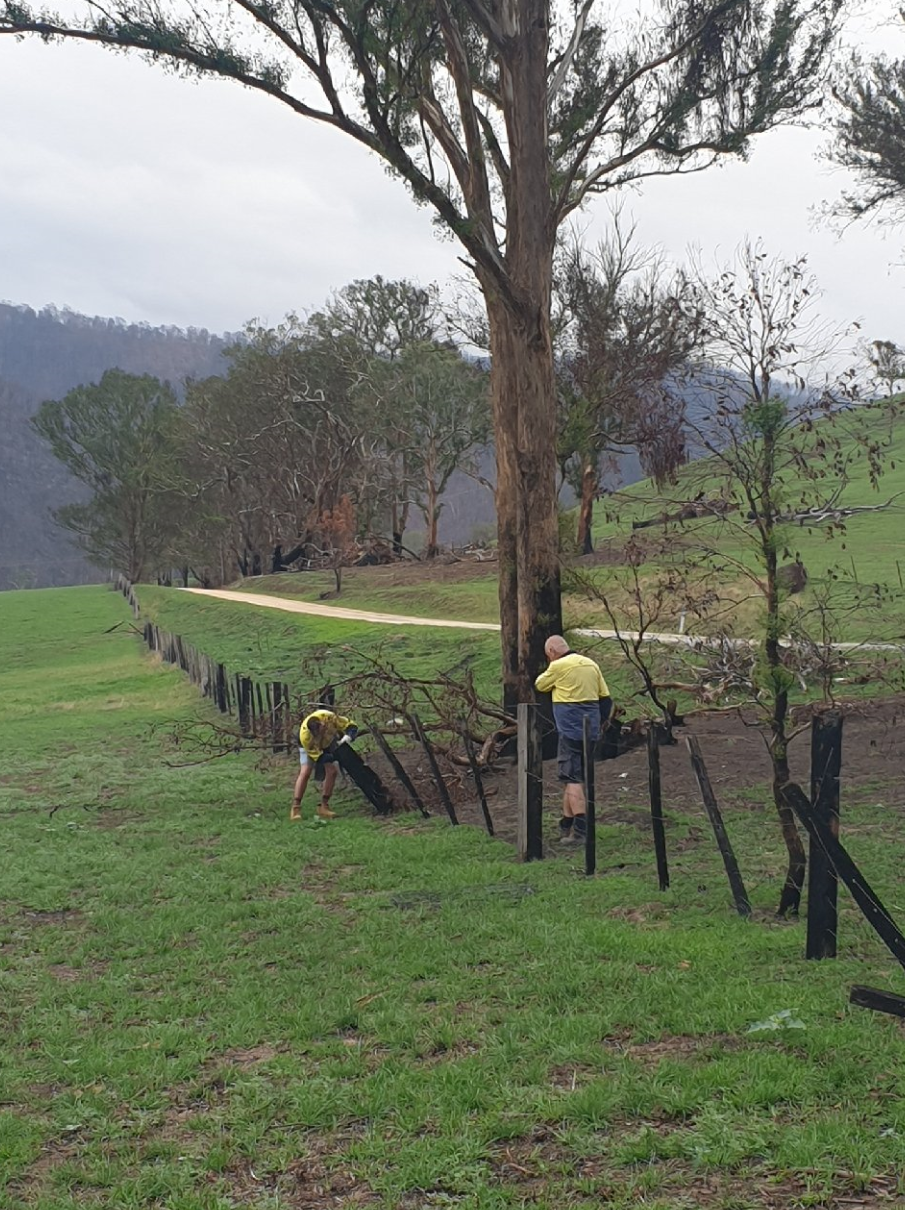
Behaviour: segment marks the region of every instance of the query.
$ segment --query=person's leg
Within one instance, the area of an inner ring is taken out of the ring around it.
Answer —
[[[570,797],[570,806],[572,818],[572,825],[571,837],[575,842],[583,844],[586,840],[587,832],[586,801],[583,783],[573,783],[567,786],[567,792]]]
[[[582,744],[560,735],[558,750],[558,778],[564,786],[562,817],[559,824],[561,842],[565,843],[576,837],[576,826],[583,829],[585,821],[585,802],[582,784],[583,774]],[[576,825],[577,818],[581,822]]]
[[[295,784],[290,819],[295,821],[301,819],[301,802],[314,769],[314,764],[303,750],[300,753],[300,770]]]
[[[326,764],[321,800],[317,809],[317,815],[321,818],[334,818],[336,814],[329,809],[329,803],[337,778],[337,765],[333,762]]]

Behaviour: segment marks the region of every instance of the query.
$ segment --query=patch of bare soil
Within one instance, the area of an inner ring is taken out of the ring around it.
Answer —
[[[195,1080],[176,1085],[168,1090],[169,1102],[157,1121],[143,1132],[144,1142],[161,1141],[188,1146],[200,1137],[193,1123],[209,1114],[222,1103],[228,1092],[228,1079],[230,1071],[249,1071],[263,1063],[269,1062],[285,1049],[268,1043],[260,1043],[249,1047],[236,1047],[210,1057],[202,1066]]]
[[[83,913],[77,909],[24,909],[20,915],[31,924],[36,925],[65,924],[74,925],[80,923],[83,919]]]
[[[102,829],[108,830],[126,827],[142,822],[147,818],[144,814],[124,808],[105,808],[98,810],[96,816],[96,825]]]
[[[775,811],[770,794],[771,770],[763,734],[750,720],[733,713],[693,715],[675,732],[677,743],[661,749],[661,773],[664,801],[668,812],[700,817],[701,799],[683,738],[697,737],[717,799],[722,807],[768,813]],[[881,803],[891,816],[905,816],[905,700],[889,700],[848,704],[844,726],[842,784],[843,806]],[[641,747],[595,765],[598,823],[627,825],[649,830],[647,749]],[[484,774],[494,832],[497,837],[514,844],[517,831],[517,772],[513,761],[502,760]],[[469,770],[447,767],[444,776],[459,821],[484,829],[485,824]],[[444,818],[446,811],[420,748],[398,754],[430,812]],[[546,856],[558,856],[555,829],[561,798],[554,760],[545,762],[544,804],[549,833]],[[807,727],[790,745],[791,775],[807,790],[810,776],[810,741]],[[404,809],[414,808],[382,757],[373,755],[369,760]],[[687,837],[675,843],[678,849],[694,848],[706,836],[706,829],[694,823]],[[400,825],[417,830],[417,822]],[[565,856],[574,856],[575,849],[566,848]],[[400,828],[398,819],[388,825]]]
[[[886,1210],[904,1205],[895,1174],[874,1178],[865,1187],[849,1173],[839,1173],[824,1183],[832,1190],[821,1196],[807,1175],[780,1173],[761,1166],[745,1171],[701,1173],[676,1160],[643,1167],[646,1178],[655,1171],[661,1179],[655,1193],[637,1186],[638,1172],[631,1166],[612,1165],[606,1157],[575,1153],[550,1126],[539,1126],[529,1134],[509,1140],[491,1153],[489,1164],[491,1182],[515,1192],[521,1206],[566,1205],[581,1195],[587,1198],[590,1185],[601,1204],[622,1203],[634,1193],[640,1207],[651,1198],[693,1210],[818,1210]],[[607,1132],[607,1138],[648,1128],[663,1134],[684,1124],[669,1120],[613,1122]]]
[[[604,1040],[604,1046],[615,1053],[638,1061],[648,1068],[656,1068],[664,1059],[699,1060],[708,1060],[721,1053],[744,1048],[744,1040],[725,1034],[704,1035],[665,1035],[660,1038],[640,1043],[631,1042],[628,1037],[615,1036]]]
[[[281,1172],[256,1172],[251,1161],[242,1160],[231,1165],[223,1173],[210,1177],[211,1181],[227,1187],[232,1203],[238,1206],[256,1206],[259,1202],[276,1203],[290,1210],[323,1210],[328,1207],[358,1207],[375,1205],[382,1199],[349,1169],[343,1153],[355,1136],[353,1132],[340,1132],[332,1135],[309,1134],[305,1136],[300,1157]]]
[[[60,1137],[44,1143],[39,1154],[28,1166],[23,1175],[10,1182],[5,1188],[12,1197],[28,1204],[38,1200],[47,1188],[55,1171],[74,1157],[78,1150],[80,1131],[75,1129],[63,1133]]]
[[[93,981],[102,975],[109,964],[101,960],[92,961],[81,967],[76,967],[62,963],[52,964],[47,967],[48,974],[59,981],[66,983]]]

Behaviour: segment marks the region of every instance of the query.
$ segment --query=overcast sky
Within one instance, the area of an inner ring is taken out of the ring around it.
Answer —
[[[404,187],[353,141],[296,117],[277,103],[227,82],[190,83],[139,61],[88,46],[50,46],[0,37],[0,299],[39,307],[50,302],[88,313],[234,332],[251,316],[275,323],[287,312],[319,306],[331,291],[356,278],[376,275],[444,282],[461,271],[454,242],[438,234],[429,210],[415,207]],[[905,232],[850,227],[842,238],[814,220],[813,208],[845,187],[847,177],[817,158],[825,134],[788,130],[762,136],[748,164],[731,163],[696,176],[649,182],[625,202],[645,243],[658,244],[679,263],[690,245],[726,258],[744,237],[762,237],[768,251],[790,257],[805,251],[825,293],[821,311],[835,322],[863,321],[865,336],[905,342]],[[589,240],[605,230],[608,208],[599,200],[581,218]]]

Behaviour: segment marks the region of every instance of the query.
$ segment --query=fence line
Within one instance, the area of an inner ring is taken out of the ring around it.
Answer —
[[[260,683],[253,678],[229,671],[225,665],[216,661],[179,635],[164,630],[149,620],[144,620],[141,632],[148,649],[158,655],[164,663],[178,666],[221,713],[236,718],[243,735],[249,738],[258,735],[277,753],[290,753],[297,747],[296,729],[293,722],[289,687],[286,683],[272,682]],[[121,574],[115,581],[115,587],[127,600],[136,619],[140,617],[140,607],[134,586]]]
[[[293,754],[298,746],[298,736],[289,684],[277,681],[259,681],[239,673],[233,673],[182,637],[163,630],[150,620],[145,620],[141,628],[142,636],[150,651],[157,653],[163,662],[178,666],[222,714],[236,717],[242,735],[249,738],[257,737],[276,754]],[[381,814],[393,800],[373,769],[341,759],[340,764]],[[459,822],[432,747],[416,715],[409,718],[415,738],[422,746],[433,773],[441,799],[452,824]],[[423,816],[430,814],[398,758],[383,738],[372,728],[396,778],[412,798]],[[120,574],[113,585],[127,600],[136,619],[140,618],[140,607],[133,584]],[[487,830],[493,834],[493,824],[480,781],[475,779]]]

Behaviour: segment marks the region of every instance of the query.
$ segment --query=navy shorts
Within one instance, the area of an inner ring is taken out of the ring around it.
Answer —
[[[558,741],[557,761],[558,765],[558,780],[563,783],[570,784],[583,784],[585,780],[584,765],[583,742],[560,735]]]

